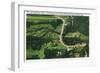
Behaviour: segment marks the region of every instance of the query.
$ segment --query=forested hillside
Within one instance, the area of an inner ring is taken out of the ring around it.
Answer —
[[[26,58],[27,60],[34,59],[44,59],[61,58],[71,58],[84,57],[88,57],[89,55],[89,17],[87,16],[65,16],[49,15],[41,15],[31,14],[27,14],[26,23]]]

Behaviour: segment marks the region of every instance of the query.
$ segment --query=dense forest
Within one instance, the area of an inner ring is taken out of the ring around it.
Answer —
[[[89,57],[89,17],[87,16],[71,16],[51,15],[47,15],[31,14],[27,14],[26,19],[26,58],[27,60],[36,59],[51,59],[56,58],[76,58],[85,57]]]

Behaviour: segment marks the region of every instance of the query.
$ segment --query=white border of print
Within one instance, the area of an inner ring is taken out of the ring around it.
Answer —
[[[11,69],[15,71],[23,70],[27,70],[42,69],[63,67],[68,67],[72,66],[70,67],[77,66],[85,66],[96,65],[96,54],[95,56],[96,51],[96,47],[94,43],[93,43],[95,40],[95,36],[94,38],[95,33],[93,32],[96,28],[95,29],[96,19],[96,8],[92,7],[81,6],[71,5],[66,5],[66,7],[54,6],[50,6],[36,5],[32,5],[32,3],[21,3],[13,2],[12,5],[12,9],[11,9],[12,11],[11,12],[12,16],[11,20],[12,26],[11,25],[12,33],[11,31],[12,35],[11,34],[12,39],[11,54]],[[89,37],[89,47],[90,53],[88,58],[72,58],[56,59],[48,59],[42,60],[44,59],[40,60],[32,60],[26,61],[25,58],[25,35],[24,37],[25,33],[26,21],[25,22],[26,14],[25,16],[26,12],[24,11],[30,11],[30,13],[45,14],[45,13],[48,14],[53,14],[51,13],[55,14],[70,15],[78,15],[89,16],[89,34],[90,32]]]

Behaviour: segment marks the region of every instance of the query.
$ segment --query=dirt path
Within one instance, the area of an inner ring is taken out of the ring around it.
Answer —
[[[64,18],[63,18],[59,16],[57,16],[57,18],[62,20],[63,23],[60,25],[62,25],[61,30],[59,37],[59,40],[62,45],[66,47],[67,51],[73,50],[74,48],[81,47],[85,47],[86,45],[86,43],[78,44],[80,43],[78,43],[74,45],[70,45],[70,46],[64,43],[63,41],[63,37],[64,27],[68,25],[69,24],[65,22]]]

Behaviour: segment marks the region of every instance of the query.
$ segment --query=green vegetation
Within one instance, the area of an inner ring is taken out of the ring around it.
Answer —
[[[84,57],[88,57],[89,55],[89,17],[87,16],[62,16],[46,15],[41,15],[27,14],[26,23],[26,58],[27,60],[34,59],[44,59],[61,58],[73,58]]]

